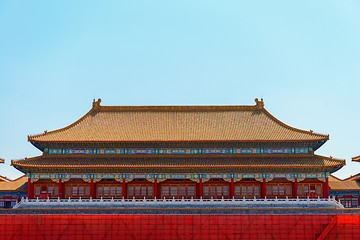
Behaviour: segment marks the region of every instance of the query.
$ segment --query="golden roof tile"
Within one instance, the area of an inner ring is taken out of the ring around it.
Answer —
[[[329,186],[331,190],[343,191],[350,190],[355,190],[360,191],[360,183],[354,180],[346,179],[342,180],[336,177],[331,175],[329,178]]]
[[[181,142],[185,141],[204,142],[212,141],[216,142],[223,141],[250,142],[263,142],[272,141],[276,142],[307,141],[324,141],[328,140],[328,135],[317,134],[311,131],[305,131],[291,127],[283,123],[270,114],[263,106],[263,101],[256,100],[256,106],[100,106],[100,100],[93,103],[93,108],[81,118],[72,124],[64,128],[53,131],[46,131],[42,134],[30,136],[28,138],[30,142]]]
[[[0,182],[0,191],[14,191],[19,190],[19,188],[23,187],[23,185],[27,183],[28,179],[25,175],[22,176],[14,180],[7,182]],[[24,188],[23,190],[25,191],[26,189]]]

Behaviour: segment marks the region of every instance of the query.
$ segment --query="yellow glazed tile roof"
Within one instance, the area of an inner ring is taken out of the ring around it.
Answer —
[[[24,175],[12,181],[8,182],[0,182],[0,191],[15,191],[17,190],[25,184],[27,183],[28,178]]]
[[[278,120],[265,110],[263,102],[256,99],[256,106],[250,106],[138,106],[127,107],[117,106],[100,106],[100,99],[93,103],[93,107],[90,111],[77,121],[66,127],[58,130],[45,132],[42,134],[30,136],[28,138],[30,142],[171,142],[194,141],[239,141],[237,142],[276,141],[280,142],[287,141],[313,141],[328,140],[328,135],[317,134],[311,131],[300,130],[289,126]]]
[[[360,191],[360,186],[358,182],[354,180],[346,179],[342,180],[331,175],[329,178],[329,185],[331,190],[356,190]]]

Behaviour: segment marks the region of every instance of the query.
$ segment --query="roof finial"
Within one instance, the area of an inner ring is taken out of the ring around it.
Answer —
[[[97,108],[100,107],[101,100],[99,97],[97,101],[94,100],[96,99],[93,99],[93,108]]]
[[[259,101],[257,97],[256,99],[255,97],[256,106],[260,108],[263,108],[264,106],[264,102],[262,97],[260,101]]]

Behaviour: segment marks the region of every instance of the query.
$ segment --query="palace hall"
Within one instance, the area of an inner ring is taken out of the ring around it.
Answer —
[[[284,123],[272,115],[265,109],[263,100],[255,99],[255,104],[250,106],[101,106],[101,99],[93,101],[91,110],[69,126],[56,130],[28,136],[28,141],[42,152],[40,156],[18,160],[12,160],[12,165],[28,176],[28,198],[126,198],[158,198],[212,199],[227,198],[329,198],[329,175],[345,165],[346,161],[314,154],[328,140],[330,136],[295,128]]]

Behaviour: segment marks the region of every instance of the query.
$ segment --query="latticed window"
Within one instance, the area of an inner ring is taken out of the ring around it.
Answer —
[[[221,197],[228,198],[229,196],[229,186],[224,184],[210,183],[208,184],[206,184],[203,189],[204,189],[204,197],[207,198],[223,198]]]
[[[259,186],[254,186],[254,195],[256,196],[260,196],[260,190]]]
[[[316,192],[318,196],[321,196],[322,194],[322,189],[321,185],[317,185],[316,188]]]
[[[110,186],[110,196],[115,196],[116,194],[115,190],[115,186]]]
[[[79,194],[78,192],[79,196],[84,196],[84,192],[85,194],[84,190],[84,186],[79,186]]]
[[[173,198],[171,197],[178,198],[182,198],[182,197],[186,198],[195,197],[195,186],[191,185],[176,185],[171,184],[167,185],[163,185],[161,189],[161,196],[166,198],[168,197]]]
[[[110,196],[109,195],[109,188],[106,184],[103,188],[103,195],[106,197]]]
[[[193,186],[188,186],[188,194],[187,192],[188,196],[193,196],[194,198],[195,194],[195,187]]]
[[[128,197],[131,198],[133,197],[138,198],[152,198],[153,196],[153,186],[148,184],[130,184],[132,185],[128,185]]]
[[[169,196],[169,186],[162,186],[162,194],[165,196]]]
[[[78,186],[73,186],[72,189],[72,194],[73,196],[77,196],[78,194]]]
[[[98,196],[102,196],[103,194],[103,193],[102,189],[103,191],[102,187],[98,187],[97,190],[97,194]]]
[[[40,186],[36,186],[35,189],[35,196],[40,196],[41,188]]]
[[[320,183],[299,183],[298,186],[298,196],[301,197],[321,197],[322,195],[322,184]]]

